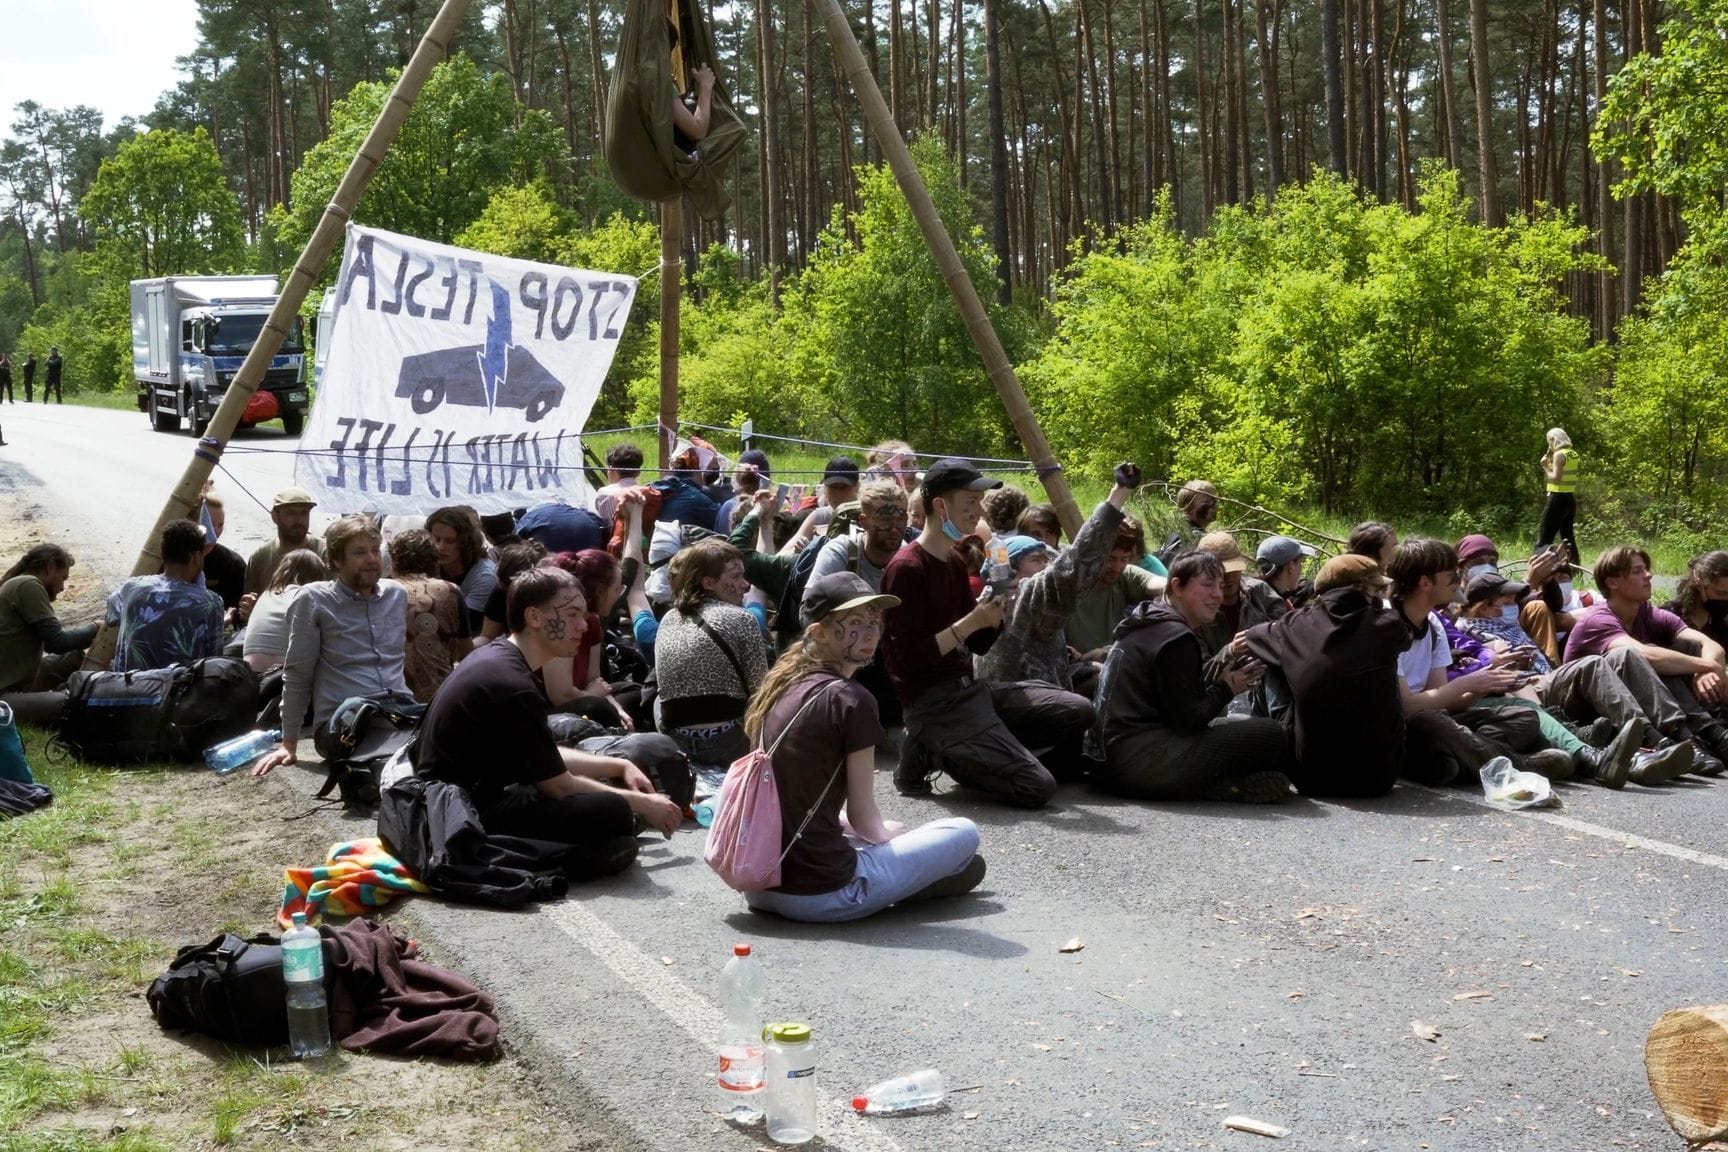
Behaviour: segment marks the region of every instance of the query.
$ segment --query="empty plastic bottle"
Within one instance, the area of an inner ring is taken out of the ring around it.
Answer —
[[[301,1059],[314,1059],[327,1055],[331,1049],[327,1004],[323,984],[322,939],[318,931],[308,926],[303,911],[292,915],[293,926],[281,939],[290,1041],[295,1056]]]
[[[717,1077],[723,1117],[736,1123],[749,1124],[762,1120],[763,1108],[765,1045],[763,1039],[763,1007],[766,991],[765,971],[747,943],[736,943],[733,948],[733,957],[725,964],[720,981],[720,1004],[724,1018]]]
[[[213,746],[204,752],[206,765],[218,775],[225,776],[248,766],[280,743],[283,735],[279,729],[266,730],[256,729]]]
[[[718,810],[719,796],[717,793],[697,802],[693,805],[692,810],[700,826],[706,828],[712,826]]]
[[[766,1117],[768,1138],[778,1144],[803,1144],[817,1134],[816,1068],[811,1029],[803,1023],[769,1024],[763,1034],[768,1041],[766,1068]]]
[[[852,1099],[852,1105],[859,1113],[878,1114],[905,1112],[937,1105],[944,1099],[945,1088],[942,1076],[937,1069],[926,1069],[878,1083]]]

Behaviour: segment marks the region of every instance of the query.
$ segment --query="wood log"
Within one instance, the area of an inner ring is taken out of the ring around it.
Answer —
[[[1694,1148],[1728,1136],[1728,1004],[1677,1009],[1664,1014],[1652,1028],[1646,1041],[1645,1064],[1652,1093],[1670,1126]]]

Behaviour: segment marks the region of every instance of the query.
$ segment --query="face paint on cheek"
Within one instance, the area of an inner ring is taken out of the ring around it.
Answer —
[[[547,618],[542,625],[542,635],[548,642],[558,642],[563,640],[568,632],[567,626],[562,616],[556,614]]]
[[[866,662],[872,658],[879,640],[880,630],[878,625],[873,623],[855,623],[843,626],[842,639],[842,653],[847,660],[860,663]]]

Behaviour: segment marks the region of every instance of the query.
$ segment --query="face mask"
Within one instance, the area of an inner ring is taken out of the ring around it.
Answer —
[[[1515,623],[1519,620],[1519,607],[1516,605],[1504,605],[1500,610],[1501,616],[1504,621]]]
[[[953,542],[958,543],[964,539],[964,533],[954,525],[948,515],[946,503],[944,502],[942,510],[942,519],[940,525],[942,533]]]
[[[1465,582],[1482,574],[1498,571],[1493,564],[1480,564],[1468,567],[1465,571]]]

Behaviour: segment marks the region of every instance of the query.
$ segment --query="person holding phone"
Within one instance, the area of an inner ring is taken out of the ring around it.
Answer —
[[[1183,554],[1171,565],[1165,599],[1138,604],[1120,624],[1098,688],[1099,735],[1105,763],[1093,773],[1094,784],[1120,796],[1160,800],[1194,799],[1278,804],[1292,795],[1293,747],[1284,726],[1268,718],[1244,718],[1218,724],[1232,698],[1256,684],[1265,667],[1249,654],[1244,636],[1232,641],[1230,656],[1209,676],[1201,630],[1211,625],[1223,601],[1224,567],[1213,553],[1196,551]]]

